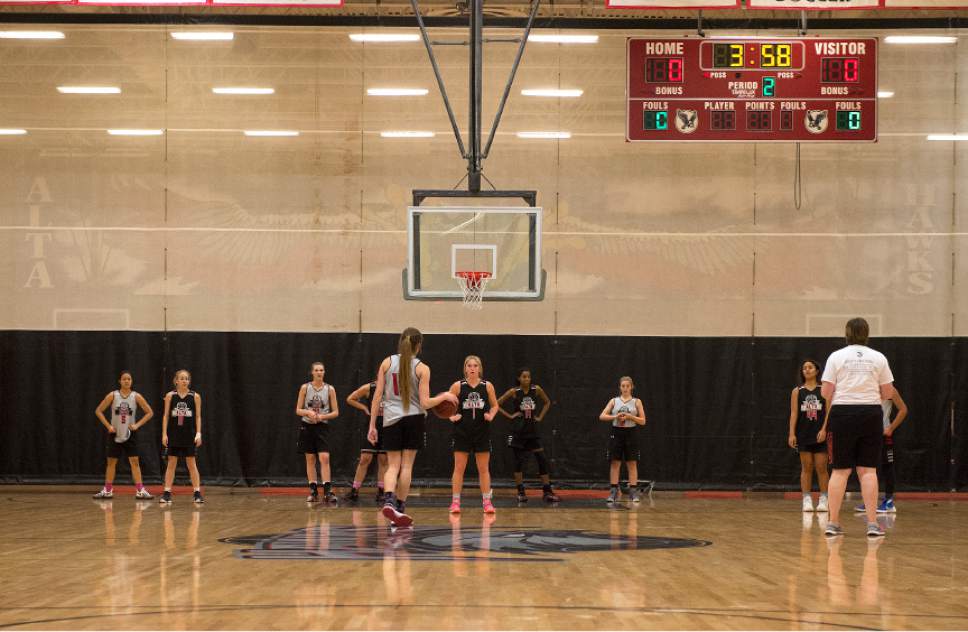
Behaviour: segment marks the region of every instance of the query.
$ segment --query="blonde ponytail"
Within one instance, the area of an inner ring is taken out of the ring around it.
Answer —
[[[402,332],[398,346],[398,352],[400,357],[399,376],[400,395],[404,413],[408,413],[412,390],[417,385],[411,384],[411,362],[422,342],[422,335],[420,331],[410,326]]]

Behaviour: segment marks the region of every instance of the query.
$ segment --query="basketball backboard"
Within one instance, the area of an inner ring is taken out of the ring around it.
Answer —
[[[492,275],[483,294],[483,300],[514,301],[535,301],[544,299],[545,273],[541,266],[541,239],[542,209],[537,207],[451,207],[409,207],[407,216],[408,230],[408,261],[403,273],[404,298],[410,300],[463,300],[463,294],[457,282],[457,272],[484,272]]]

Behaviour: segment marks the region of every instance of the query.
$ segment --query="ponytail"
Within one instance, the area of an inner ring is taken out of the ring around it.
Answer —
[[[415,385],[411,384],[411,362],[422,342],[422,333],[414,327],[409,327],[402,332],[398,346],[398,352],[400,356],[399,378],[400,394],[404,413],[408,413],[412,390]]]

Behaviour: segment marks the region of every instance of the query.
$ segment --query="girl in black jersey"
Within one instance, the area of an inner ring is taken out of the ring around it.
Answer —
[[[490,423],[498,412],[498,406],[493,385],[482,379],[482,364],[480,358],[472,355],[466,357],[464,363],[464,380],[456,382],[450,387],[450,393],[458,397],[458,412],[449,419],[454,423],[453,442],[454,468],[452,478],[452,502],[449,513],[460,513],[460,496],[469,453],[474,451],[482,495],[484,512],[488,514],[496,513],[493,505],[489,467],[490,445]]]
[[[383,427],[383,417],[382,413],[383,401],[377,403],[379,408],[376,421],[377,441],[375,445],[368,442],[364,434],[364,440],[351,489],[342,500],[356,502],[359,498],[359,491],[365,478],[367,470],[375,454],[377,458],[377,486],[376,503],[382,503],[384,499],[384,477],[387,467],[387,453],[383,448],[380,435]],[[351,406],[364,412],[368,423],[370,415],[370,409],[367,404],[374,405],[371,396],[376,387],[375,381],[361,386],[348,396],[346,402]],[[369,403],[363,403],[364,398]]]
[[[140,466],[137,441],[135,432],[147,423],[153,416],[153,411],[144,398],[138,393],[132,390],[133,376],[129,371],[121,371],[119,378],[119,389],[108,393],[102,400],[94,413],[106,431],[107,445],[107,463],[104,487],[93,497],[97,499],[109,499],[113,497],[113,485],[118,459],[122,456],[127,456],[136,488],[135,498],[140,499],[149,499],[154,498],[144,486]],[[139,420],[134,419],[139,406],[145,415]],[[104,417],[104,412],[110,408],[111,421]]]
[[[826,443],[818,440],[818,434],[822,427],[827,410],[826,402],[821,394],[819,366],[815,360],[805,359],[801,365],[799,373],[800,386],[794,388],[791,394],[788,445],[799,451],[800,465],[800,482],[802,494],[802,512],[814,512],[811,494],[813,472],[816,471],[820,493],[816,511],[821,512],[828,512],[828,459]]]
[[[523,368],[518,371],[519,387],[508,389],[498,400],[499,412],[512,421],[512,433],[509,440],[509,446],[513,449],[515,461],[514,477],[517,488],[517,501],[528,502],[523,481],[523,472],[529,454],[534,453],[543,486],[543,497],[546,502],[557,502],[561,499],[554,493],[551,486],[547,460],[537,432],[537,424],[542,421],[550,408],[551,402],[543,389],[538,384],[532,384],[531,369]],[[505,411],[502,405],[509,400],[511,413]],[[539,409],[538,399],[541,403]]]
[[[189,390],[191,375],[186,369],[176,371],[173,381],[175,388],[164,397],[164,412],[162,420],[162,442],[167,450],[168,457],[164,483],[164,491],[158,502],[171,505],[172,499],[171,491],[179,457],[185,458],[194,491],[192,500],[197,504],[205,503],[200,488],[200,475],[196,462],[196,448],[202,445],[202,415],[201,396],[196,392]]]
[[[641,499],[637,488],[637,467],[639,455],[638,436],[639,428],[645,425],[646,418],[642,401],[632,395],[634,384],[631,377],[623,375],[620,379],[620,395],[609,400],[600,415],[600,420],[612,424],[608,451],[610,456],[610,493],[607,500],[609,504],[617,502],[619,493],[619,475],[622,462],[625,462],[629,478],[629,500],[637,502]]]
[[[330,449],[328,440],[329,434],[329,422],[339,415],[336,391],[331,385],[324,382],[325,368],[322,362],[314,362],[311,366],[312,381],[301,386],[297,398],[295,413],[301,420],[297,445],[299,453],[304,453],[308,483],[310,491],[306,502],[319,502],[316,464],[318,459],[320,473],[323,479],[324,499],[327,503],[334,504],[337,500],[331,489]]]

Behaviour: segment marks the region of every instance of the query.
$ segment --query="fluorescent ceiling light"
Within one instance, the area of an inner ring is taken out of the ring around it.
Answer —
[[[894,44],[949,44],[957,42],[957,37],[951,36],[912,35],[892,35],[884,38],[885,43]]]
[[[349,36],[352,41],[357,42],[412,42],[421,40],[419,34],[391,33],[369,33],[367,34],[350,34]]]
[[[429,90],[421,88],[411,89],[413,88],[371,88],[366,90],[369,96],[423,96],[428,94]]]
[[[299,131],[291,130],[244,130],[245,136],[254,137],[292,137],[299,136]]]
[[[92,86],[58,86],[57,89],[61,94],[120,94],[122,90],[118,87],[102,86],[100,87]]]
[[[517,137],[524,139],[567,139],[571,138],[571,133],[566,131],[525,131],[521,132],[517,132]]]
[[[563,35],[539,34],[531,33],[528,38],[528,42],[549,43],[560,43],[583,44],[588,44],[597,43],[599,39],[599,35]]]
[[[883,90],[879,90],[877,93],[877,97],[880,98],[891,98],[895,95],[894,91]]]
[[[64,33],[59,31],[36,31],[21,30],[17,31],[0,31],[0,39],[39,39],[43,40],[64,39],[65,37]]]
[[[574,98],[579,97],[583,95],[583,90],[579,89],[522,89],[520,93],[524,96],[543,97]]]
[[[107,131],[110,135],[117,136],[159,136],[163,134],[163,130],[159,129],[108,129]]]
[[[968,134],[932,134],[927,136],[927,140],[932,141],[968,141]]]
[[[4,136],[11,135],[24,135],[28,133],[25,129],[13,128],[0,128],[0,135]]]
[[[274,94],[275,90],[271,88],[232,87],[222,87],[220,88],[213,88],[211,92],[221,95],[269,95]]]
[[[435,136],[435,132],[431,131],[383,131],[379,134],[384,138],[432,138]]]
[[[234,32],[190,31],[185,32],[171,32],[171,38],[178,40],[205,41],[230,41],[234,39]]]

